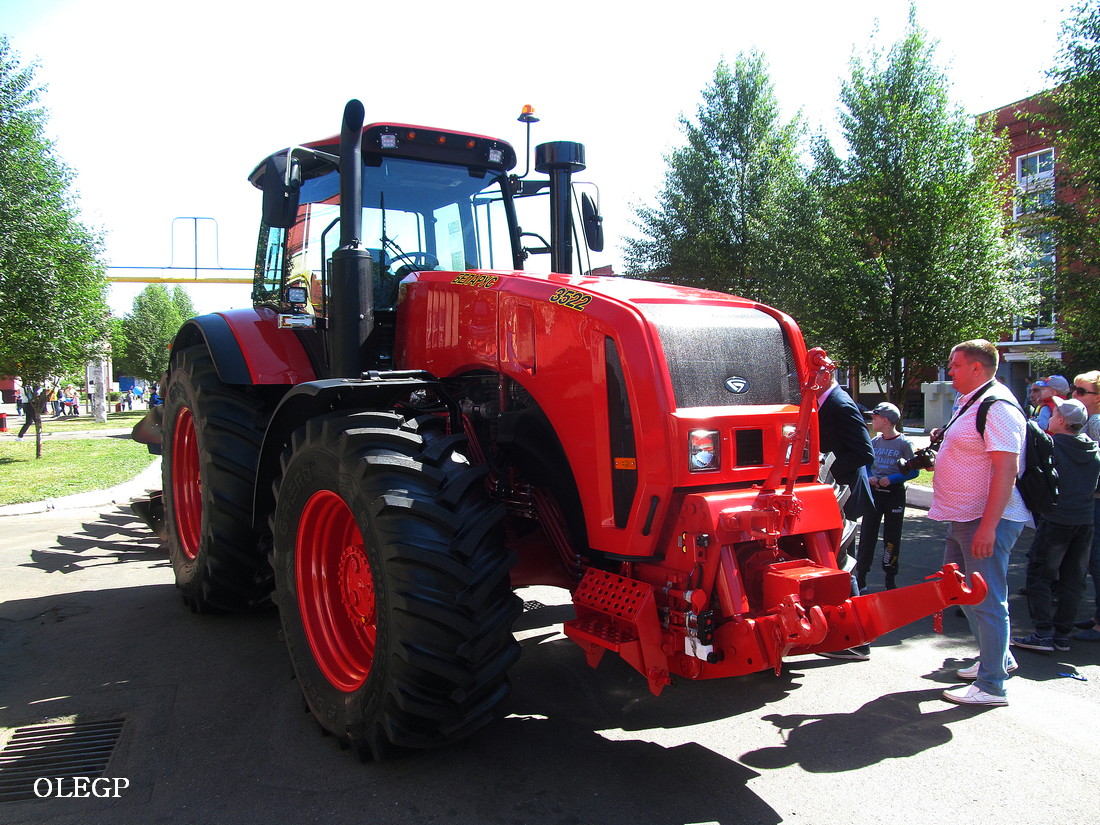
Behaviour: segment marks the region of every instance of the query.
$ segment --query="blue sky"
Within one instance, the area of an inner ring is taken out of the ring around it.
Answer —
[[[908,16],[909,0],[779,0],[769,3],[717,0],[654,5],[593,0],[560,0],[556,3],[356,2],[301,3],[284,0],[194,0],[182,5],[137,0],[0,0],[0,27],[26,62],[37,61],[59,154],[76,172],[85,220],[106,230],[109,263],[114,266],[163,266],[171,260],[174,224],[177,265],[194,262],[188,217],[213,217],[219,229],[217,257],[222,267],[252,266],[260,199],[245,177],[262,157],[278,148],[334,134],[347,98],[363,99],[368,119],[409,122],[488,134],[511,140],[522,152],[524,133],[516,118],[523,103],[533,103],[541,119],[534,140],[579,140],[587,146],[587,179],[598,182],[610,245],[597,264],[621,264],[620,237],[631,234],[634,207],[653,201],[666,168],[662,156],[680,142],[679,115],[693,113],[718,61],[755,47],[767,56],[778,96],[789,117],[800,109],[811,128],[834,125],[839,88],[853,53],[864,54],[873,40],[885,48],[900,36]],[[1066,1],[920,0],[917,19],[940,44],[937,56],[954,83],[954,101],[976,114],[1045,89]],[[193,290],[199,311],[248,305],[248,288],[223,286]],[[202,221],[200,265],[214,265],[213,223]],[[140,286],[116,285],[111,298],[116,313],[126,312]]]

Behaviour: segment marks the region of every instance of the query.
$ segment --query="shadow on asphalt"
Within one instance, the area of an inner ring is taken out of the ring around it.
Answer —
[[[119,507],[35,552],[27,566],[80,583],[80,572],[142,560],[152,572],[136,580],[151,583],[9,600],[0,606],[0,727],[11,729],[60,720],[79,722],[125,720],[105,775],[129,779],[129,788],[117,799],[31,799],[0,804],[0,820],[14,823],[145,822],[162,821],[260,823],[341,819],[395,823],[632,823],[656,825],[673,822],[778,823],[782,818],[747,786],[758,773],[693,742],[668,748],[652,742],[604,737],[599,730],[684,726],[755,710],[797,688],[790,677],[761,674],[732,682],[695,684],[652,698],[639,674],[612,657],[592,671],[571,641],[548,641],[562,610],[530,611],[525,620],[548,631],[524,642],[525,654],[512,671],[513,691],[502,709],[507,716],[457,746],[383,763],[362,763],[322,733],[304,706],[279,631],[277,612],[208,617],[190,614],[175,591],[165,553],[129,511]]]
[[[795,765],[815,774],[849,771],[943,745],[952,738],[948,723],[982,712],[953,706],[923,714],[919,704],[938,697],[940,688],[883,695],[850,713],[811,715],[775,713],[760,717],[784,733],[784,744],[750,751],[736,761],[694,742],[669,747],[621,734],[658,729],[669,731],[760,711],[802,687],[799,680],[809,668],[854,666],[815,658],[792,661],[778,678],[771,671],[734,679],[681,684],[653,698],[640,674],[610,655],[593,671],[573,644],[560,637],[553,626],[572,615],[570,607],[542,607],[523,614],[519,626],[528,630],[502,720],[455,747],[379,764],[362,764],[324,735],[304,708],[279,632],[276,612],[214,617],[190,615],[176,594],[164,550],[126,509],[117,509],[35,553],[29,564],[47,573],[73,574],[95,567],[144,561],[155,571],[142,585],[12,600],[0,605],[0,726],[13,728],[66,717],[81,721],[126,720],[106,775],[130,779],[129,790],[118,799],[39,799],[2,805],[0,819],[9,822],[161,821],[261,823],[343,818],[393,823],[560,823],[661,825],[672,822],[779,823],[782,817],[748,786],[760,771]],[[912,583],[940,565],[933,550],[922,555],[903,545],[901,583]],[[934,544],[941,524],[910,518],[905,536]],[[888,634],[875,645],[892,645],[932,631],[929,619]],[[1030,530],[1014,555],[1013,589],[1021,585]],[[948,614],[943,624],[950,635],[966,634],[966,621]],[[1027,619],[1022,597],[1013,596],[1013,612]]]
[[[78,532],[58,536],[53,547],[32,552],[28,563],[22,566],[40,569],[48,573],[73,573],[96,566],[122,564],[135,561],[146,562],[160,560],[156,566],[170,568],[166,553],[158,540],[144,523],[138,521],[128,508],[117,508],[102,514],[98,521],[83,524]]]
[[[13,728],[60,719],[85,722],[122,719],[126,722],[106,775],[129,779],[129,789],[120,799],[36,799],[2,805],[0,817],[8,822],[79,821],[146,822],[152,821],[223,822],[311,821],[314,815],[358,820],[368,810],[375,822],[461,822],[668,823],[672,822],[777,823],[782,819],[746,786],[757,773],[696,743],[669,747],[642,741],[612,741],[596,732],[604,727],[674,726],[744,712],[780,698],[792,686],[789,679],[740,680],[737,685],[692,685],[691,697],[654,699],[634,672],[622,666],[590,671],[571,642],[532,643],[513,673],[514,690],[504,709],[509,716],[455,747],[382,763],[363,764],[322,733],[304,707],[281,640],[276,613],[213,617],[190,615],[169,583],[13,601],[0,606],[0,660],[7,663],[0,705],[0,726]],[[668,792],[698,785],[709,790],[700,795]]]
[[[797,764],[810,773],[832,773],[858,770],[886,760],[913,756],[927,749],[947,744],[953,737],[947,724],[986,711],[991,708],[968,708],[943,704],[943,709],[930,712],[922,711],[920,703],[940,700],[941,689],[888,694],[867,703],[854,712],[813,716],[801,714],[772,714],[761,717],[783,732],[784,742],[782,746],[763,748],[741,755],[741,761],[750,766],[763,769],[775,769]]]

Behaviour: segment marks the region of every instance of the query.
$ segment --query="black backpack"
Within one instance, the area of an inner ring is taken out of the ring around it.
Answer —
[[[1026,506],[1036,516],[1047,514],[1056,506],[1058,498],[1058,474],[1055,464],[1054,440],[1034,420],[1028,419],[1025,413],[1026,425],[1024,444],[1024,471],[1016,480],[1016,485]],[[1000,400],[1012,403],[1006,399],[988,397],[979,404],[976,422],[977,431],[983,438],[988,411],[992,404]]]

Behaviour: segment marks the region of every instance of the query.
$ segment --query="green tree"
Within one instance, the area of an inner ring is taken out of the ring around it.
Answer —
[[[1059,334],[1072,359],[1073,366],[1082,372],[1100,363],[1100,292],[1097,288],[1098,269],[1093,262],[1100,260],[1100,6],[1093,0],[1079,0],[1063,24],[1055,67],[1049,73],[1057,86],[1050,96],[1052,115],[1044,119],[1057,150],[1056,186],[1059,193],[1051,208],[1030,216],[1038,231],[1050,230],[1061,253],[1055,280],[1058,303]]]
[[[980,336],[995,340],[1022,306],[1023,294],[1004,229],[1005,184],[998,175],[1006,160],[1004,144],[949,100],[949,81],[934,59],[935,47],[911,14],[906,34],[885,53],[874,47],[865,59],[853,57],[850,77],[842,84],[840,124],[848,151],[840,156],[824,137],[816,140],[814,180],[820,191],[818,245],[822,269],[811,286],[828,301],[819,301],[810,323],[838,358],[885,382],[891,399],[899,403],[927,370],[943,363],[949,347],[963,339]]]
[[[105,267],[101,260],[101,238],[82,224],[72,191],[73,174],[56,155],[52,142],[43,134],[48,112],[39,104],[41,90],[35,83],[33,66],[22,66],[7,37],[0,35],[0,375],[21,376],[25,387],[41,390],[49,377],[82,370],[85,363],[103,352],[106,343],[108,319]],[[41,456],[40,431],[37,427],[37,454]]]
[[[129,375],[151,382],[158,382],[168,366],[170,344],[183,322],[196,313],[187,291],[177,285],[171,293],[163,285],[151,284],[135,297],[131,312],[118,323],[113,341],[115,373],[121,375]]]
[[[784,261],[784,252],[775,245],[782,234],[779,226],[788,221],[783,205],[802,182],[796,153],[801,127],[798,120],[783,124],[764,58],[756,52],[739,55],[732,70],[724,61],[719,63],[699,105],[695,122],[681,118],[687,144],[667,156],[668,168],[656,207],[638,209],[635,222],[641,237],[626,240],[627,273],[740,295],[775,304],[780,292],[774,269]]]

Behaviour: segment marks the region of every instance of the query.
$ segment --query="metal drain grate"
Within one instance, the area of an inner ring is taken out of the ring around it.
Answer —
[[[547,606],[539,601],[531,600],[523,602],[523,611],[526,612],[534,610],[541,609]]]
[[[121,736],[124,719],[96,722],[78,722],[30,726],[17,729],[0,754],[0,802],[18,801],[36,798],[34,790],[35,781],[42,778],[67,779],[78,777],[98,778],[102,775]]]

